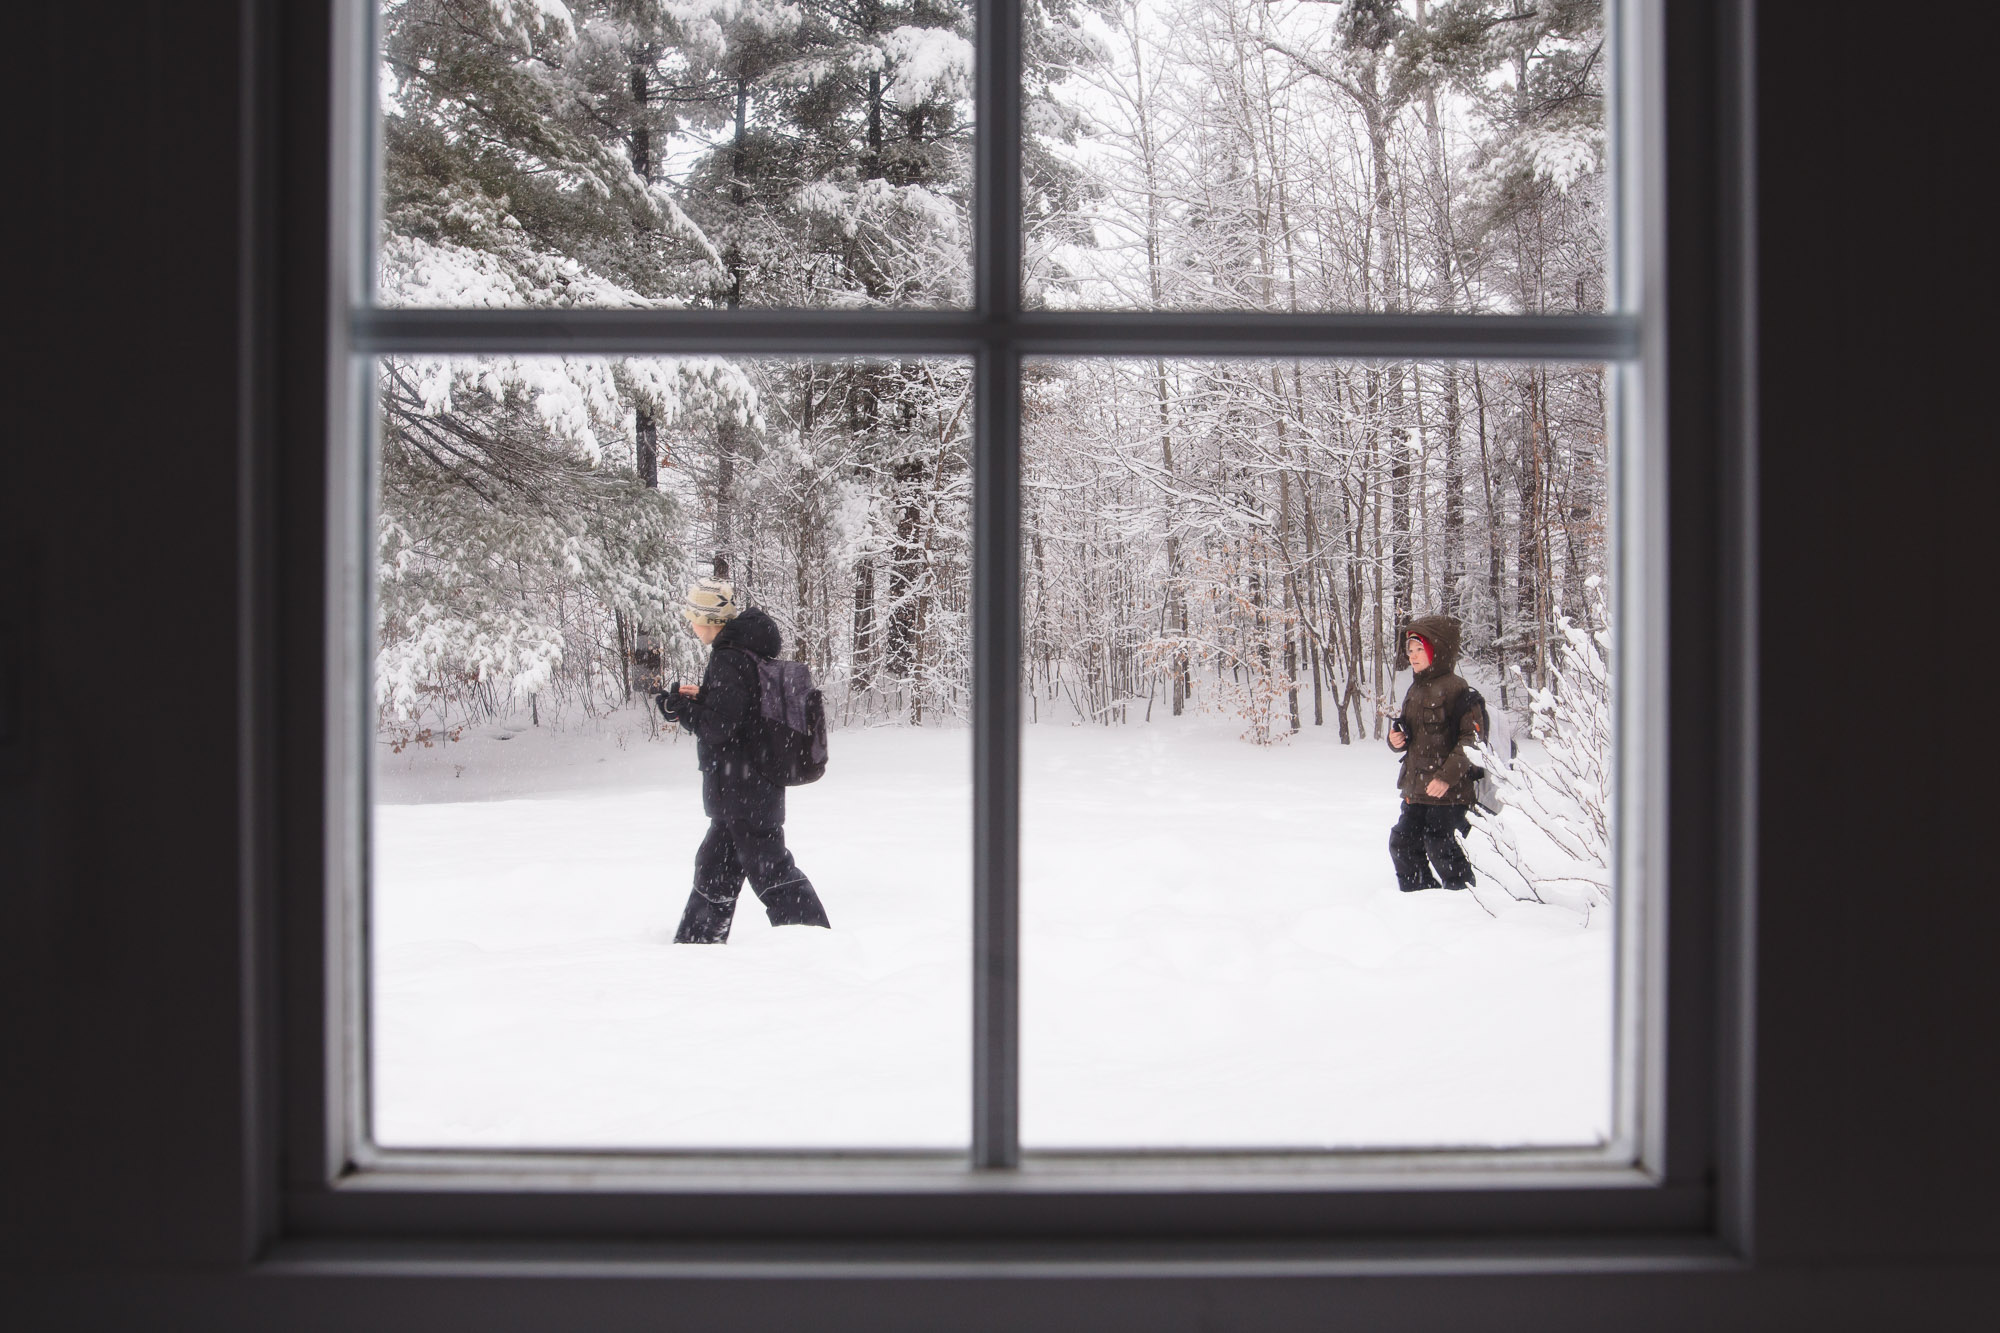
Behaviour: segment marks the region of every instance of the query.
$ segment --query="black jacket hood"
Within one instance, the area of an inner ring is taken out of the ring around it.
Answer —
[[[760,609],[752,607],[725,623],[713,644],[714,649],[733,648],[746,650],[766,659],[776,659],[782,650],[782,636],[774,621]]]

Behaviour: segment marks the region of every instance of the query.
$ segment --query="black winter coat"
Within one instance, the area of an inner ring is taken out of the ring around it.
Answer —
[[[711,819],[769,828],[783,823],[785,816],[785,788],[766,779],[753,764],[751,728],[759,708],[760,694],[756,658],[776,659],[783,645],[777,625],[763,611],[752,608],[726,623],[713,643],[698,695],[687,697],[671,691],[659,696],[661,711],[697,736],[697,758],[703,777],[703,810]]]

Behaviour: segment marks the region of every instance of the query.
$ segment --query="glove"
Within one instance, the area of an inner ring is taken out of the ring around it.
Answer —
[[[674,682],[668,690],[655,690],[653,696],[656,706],[664,718],[670,722],[679,722],[681,718],[681,699],[678,682]]]

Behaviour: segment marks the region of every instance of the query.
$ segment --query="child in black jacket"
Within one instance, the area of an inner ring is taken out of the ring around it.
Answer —
[[[785,788],[761,774],[753,761],[751,730],[760,706],[757,658],[776,659],[782,647],[779,629],[763,611],[740,607],[730,581],[708,577],[690,588],[683,613],[697,637],[712,649],[700,686],[676,684],[654,696],[662,714],[696,735],[699,767],[703,777],[703,807],[712,822],[696,854],[694,884],[675,937],[675,943],[726,943],[742,883],[747,878],[773,925],[830,925],[811,882],[798,868],[784,841]]]

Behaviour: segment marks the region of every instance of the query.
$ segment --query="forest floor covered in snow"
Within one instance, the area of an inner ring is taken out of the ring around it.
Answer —
[[[790,794],[788,841],[825,902],[834,930],[772,929],[746,888],[727,947],[672,946],[703,819],[692,741],[657,738],[636,710],[570,726],[470,728],[459,741],[379,754],[371,914],[374,1134],[384,1146],[551,1148],[959,1148],[968,1142],[970,1065],[969,732],[957,728],[836,730],[827,778]],[[1603,1140],[1611,1123],[1614,934],[1610,917],[1512,901],[1502,891],[1397,893],[1385,846],[1397,809],[1393,756],[1375,740],[1341,747],[1328,727],[1261,749],[1219,721],[1161,721],[1119,728],[1031,725],[1024,744],[1021,1126],[1026,1147],[1244,1148],[1582,1145]]]

